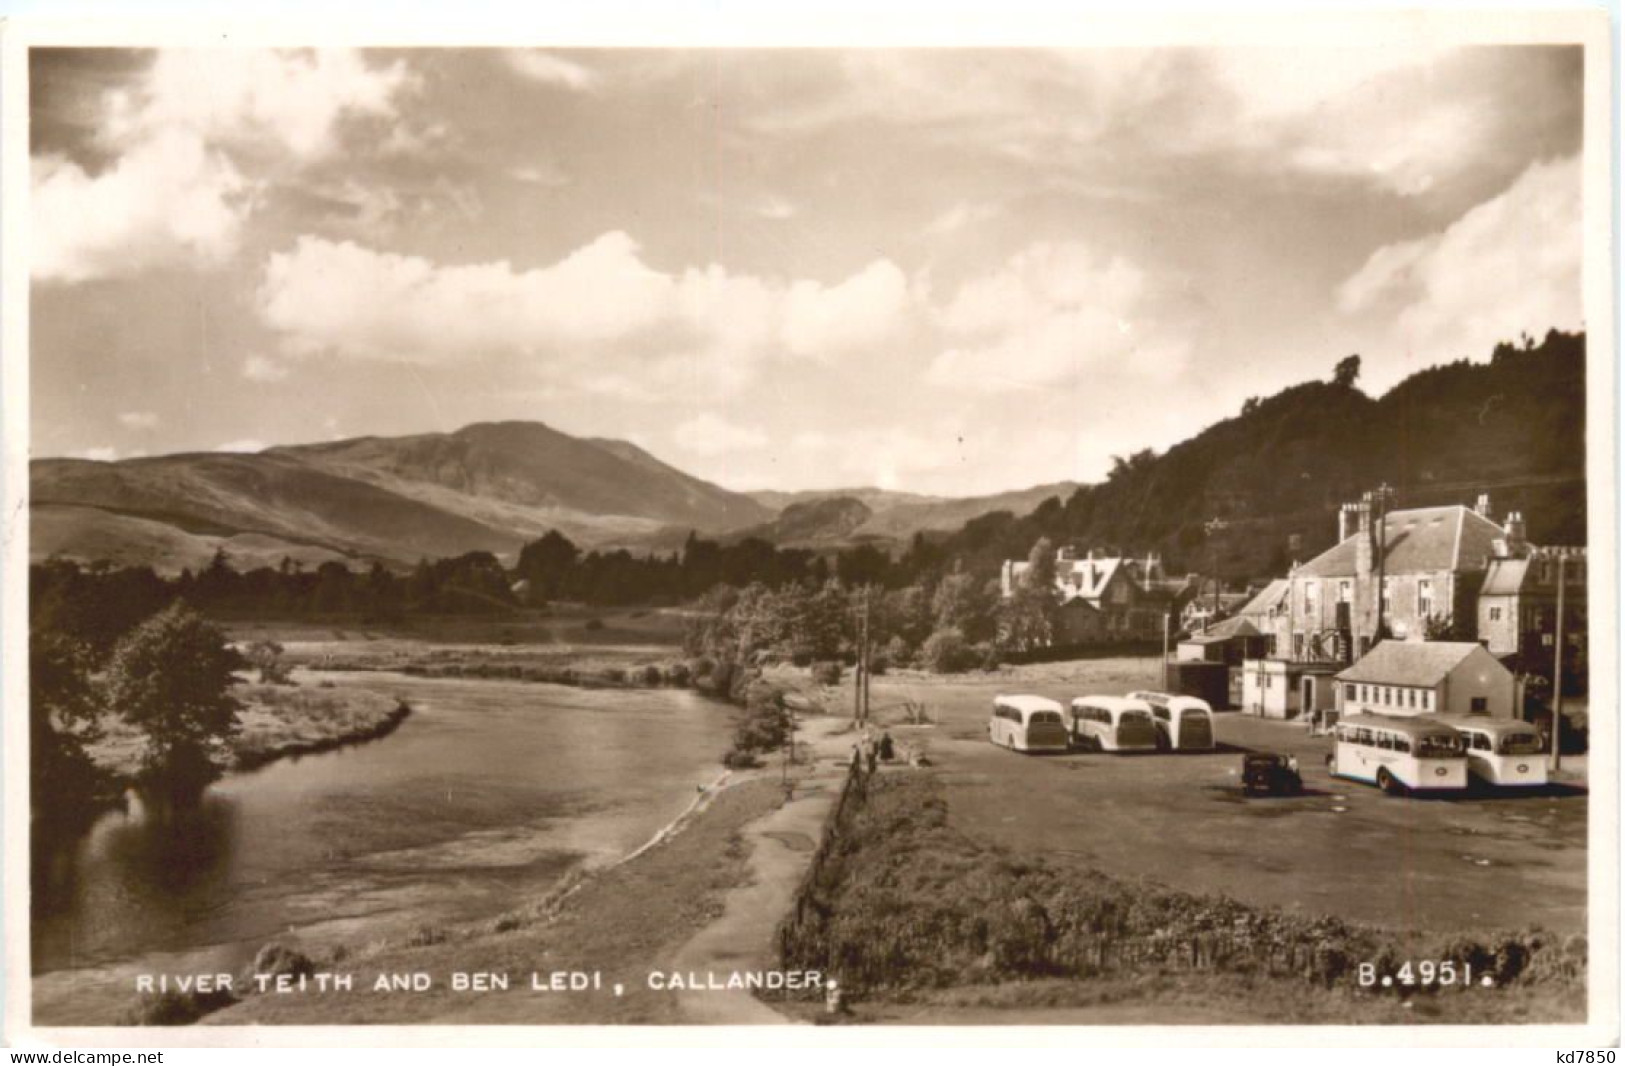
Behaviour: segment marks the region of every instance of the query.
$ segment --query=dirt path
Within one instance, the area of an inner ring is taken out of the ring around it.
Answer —
[[[803,737],[810,765],[796,783],[789,802],[740,830],[748,849],[746,882],[725,894],[722,913],[683,945],[671,959],[676,972],[723,975],[732,971],[769,970],[778,966],[773,937],[780,920],[789,911],[796,887],[804,877],[847,771],[836,761],[845,747],[844,720],[832,718],[803,723]],[[790,1020],[745,990],[693,991],[677,994],[684,1021],[700,1024],[782,1024]]]

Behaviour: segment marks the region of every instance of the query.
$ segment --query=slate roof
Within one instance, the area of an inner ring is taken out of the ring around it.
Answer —
[[[1481,595],[1511,595],[1520,592],[1529,570],[1529,558],[1508,558],[1492,560],[1481,591]]]
[[[1220,640],[1247,637],[1259,637],[1265,635],[1244,615],[1237,615],[1208,626],[1199,636],[1214,638]]]
[[[1263,615],[1276,608],[1286,599],[1290,591],[1290,580],[1283,578],[1272,579],[1266,587],[1259,592],[1236,613],[1241,616],[1258,616]]]
[[[1493,541],[1506,537],[1503,528],[1467,507],[1455,505],[1394,511],[1385,517],[1387,556],[1385,569],[1388,574],[1474,570],[1482,569],[1485,559],[1493,553]],[[1296,575],[1314,577],[1354,577],[1356,573],[1356,545],[1360,534],[1356,533],[1299,568]]]
[[[1475,642],[1422,642],[1385,640],[1353,665],[1336,675],[1339,681],[1361,682],[1408,686],[1429,687],[1437,685],[1469,656],[1482,648]]]

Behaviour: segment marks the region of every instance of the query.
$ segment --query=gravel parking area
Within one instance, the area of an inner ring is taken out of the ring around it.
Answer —
[[[1186,891],[1219,891],[1254,904],[1379,924],[1397,932],[1477,931],[1538,926],[1564,934],[1585,932],[1587,792],[1568,783],[1535,792],[1441,798],[1389,797],[1369,785],[1329,777],[1323,765],[1332,741],[1308,737],[1302,725],[1228,713],[1216,714],[1217,754],[1084,754],[1026,756],[993,747],[986,740],[987,711],[996,692],[1032,692],[1058,698],[1152,686],[1156,663],[1142,660],[1102,660],[950,679],[901,676],[875,680],[875,707],[890,708],[909,698],[926,703],[937,724],[926,729],[894,729],[900,741],[926,746],[949,786],[950,818],[957,828],[1023,855],[1041,855],[1127,877],[1144,877]],[[1247,749],[1297,754],[1307,790],[1300,798],[1245,798],[1238,784],[1242,755]]]

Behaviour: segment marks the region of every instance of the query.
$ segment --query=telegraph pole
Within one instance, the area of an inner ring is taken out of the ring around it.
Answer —
[[[1213,609],[1208,625],[1211,626],[1216,620],[1221,608],[1220,599],[1220,582],[1217,564],[1217,535],[1227,529],[1228,524],[1224,519],[1215,517],[1204,524],[1204,530],[1209,540],[1210,568],[1213,584]]]
[[[1558,555],[1553,688],[1550,769],[1555,772],[1561,767],[1561,754],[1560,750],[1562,713],[1564,629],[1564,611],[1566,576],[1565,571],[1566,555],[1560,551]]]
[[[1370,535],[1374,539],[1377,568],[1377,615],[1372,646],[1384,639],[1385,629],[1386,569],[1386,530],[1385,523],[1388,498],[1393,491],[1385,481],[1373,492],[1376,513]]]

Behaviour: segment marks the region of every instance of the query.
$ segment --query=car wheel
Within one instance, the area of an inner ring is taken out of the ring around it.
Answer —
[[[1395,796],[1401,794],[1402,786],[1385,767],[1378,769],[1376,780],[1378,786],[1386,795]]]

